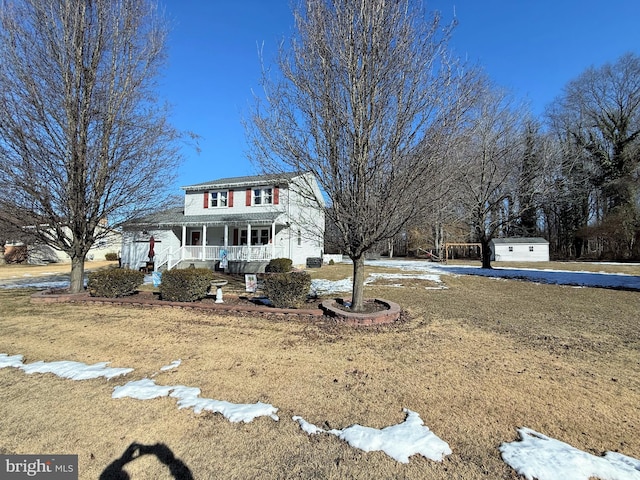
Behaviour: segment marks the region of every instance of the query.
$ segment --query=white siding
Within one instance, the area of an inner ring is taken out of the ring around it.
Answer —
[[[290,256],[294,265],[301,266],[306,265],[306,259],[310,257],[322,257],[324,244],[324,210],[320,207],[319,203],[323,204],[321,195],[314,177],[307,174],[307,176],[295,179],[289,188],[288,211],[289,217],[292,225],[290,229],[292,237]]]
[[[52,262],[53,263],[70,263],[71,259],[67,253],[48,246],[36,243],[28,246],[29,257],[27,262],[36,264]],[[121,248],[122,237],[120,233],[112,230],[105,238],[95,243],[88,252],[86,259],[88,261],[104,261],[106,253],[113,253],[117,254]],[[69,229],[65,227],[67,234],[70,235]]]
[[[123,266],[136,270],[144,266],[148,260],[149,244],[149,238],[153,235],[155,242],[154,250],[156,255],[156,261],[166,249],[171,249],[175,251],[180,247],[180,239],[176,236],[172,230],[150,230],[146,234],[140,231],[124,231],[121,256],[121,262]]]
[[[210,198],[208,204],[208,208],[204,208],[204,191],[187,191],[185,195],[185,201],[184,205],[185,211],[185,215],[214,215],[237,214],[252,212],[284,211],[286,208],[286,187],[281,185],[279,188],[279,204],[253,205],[246,206],[246,192],[247,188],[238,188],[231,190],[222,190],[212,189],[208,190],[209,193],[213,191],[233,191],[233,207],[210,207]],[[274,188],[274,185],[268,185],[264,184],[259,188]],[[250,188],[258,188],[258,185]]]
[[[513,261],[528,262],[549,261],[549,248],[548,244],[537,243],[525,244],[527,243],[499,244],[492,243],[491,246],[493,252],[492,259],[496,261]]]
[[[210,197],[207,202],[209,208],[204,208],[205,189],[192,191],[186,188],[184,201],[185,223],[193,216],[205,216],[215,220],[216,216],[224,217],[228,225],[228,246],[234,245],[234,233],[237,229],[238,241],[242,230],[247,230],[247,225],[242,224],[242,218],[250,218],[248,214],[267,213],[277,215],[253,216],[253,218],[268,218],[269,220],[247,222],[251,224],[251,229],[272,229],[273,224],[271,220],[277,217],[275,224],[274,252],[276,256],[290,258],[296,266],[305,265],[308,257],[322,257],[324,241],[324,203],[316,179],[309,173],[290,179],[289,184],[280,182],[255,184],[250,187],[241,186],[230,189],[206,189],[207,192],[218,191],[233,192],[233,207],[212,207]],[[156,254],[170,245],[175,253],[180,248],[181,223],[178,219],[173,229],[147,231],[146,235],[141,231],[135,232],[128,230],[123,238],[122,263],[127,264],[132,268],[139,268],[145,264],[148,258],[148,240],[151,235],[161,244],[156,246]],[[251,200],[253,200],[253,190],[257,188],[272,188],[272,202],[275,202],[275,185],[278,185],[278,204],[247,205],[247,189],[251,189]],[[206,246],[220,246],[224,244],[224,226],[212,226],[206,228]],[[190,225],[186,227],[185,245],[190,245],[191,231],[202,232],[202,226]],[[164,260],[156,257],[156,262]]]

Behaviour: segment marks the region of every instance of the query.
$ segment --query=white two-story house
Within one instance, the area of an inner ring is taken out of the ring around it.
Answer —
[[[315,177],[307,172],[289,174],[226,178],[182,187],[185,193],[183,207],[147,216],[130,222],[123,227],[121,258],[123,266],[136,269],[148,266],[151,243],[153,243],[153,269],[158,270],[187,267],[191,265],[220,268],[235,273],[263,271],[269,260],[275,258],[290,258],[294,265],[304,265],[308,257],[322,257],[324,230],[324,202]]]

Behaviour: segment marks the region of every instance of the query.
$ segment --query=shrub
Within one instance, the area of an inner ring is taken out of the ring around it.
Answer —
[[[333,259],[330,259],[328,264],[330,265],[334,265],[335,263]]]
[[[265,268],[265,272],[272,273],[286,273],[292,271],[292,260],[288,258],[277,258],[275,259],[271,259],[269,263]]]
[[[163,272],[162,279],[159,289],[162,300],[182,302],[190,302],[204,298],[208,291],[214,278],[214,272],[208,269],[197,268],[190,268],[186,269],[176,269]]]
[[[277,273],[266,275],[264,279],[263,290],[265,294],[271,301],[274,306],[280,308],[301,308],[304,304],[308,296],[311,284],[311,279],[308,273],[304,272],[291,272],[287,273]]]
[[[28,259],[28,252],[26,246],[11,246],[9,247],[5,247],[4,261],[8,264],[18,264],[27,263]]]
[[[129,295],[135,292],[138,286],[142,284],[144,280],[144,273],[134,270],[115,268],[109,268],[109,269],[90,272],[88,276],[88,289],[90,296],[114,298]]]
[[[113,252],[109,252],[105,254],[105,260],[108,261],[117,261],[118,259],[118,254]]]

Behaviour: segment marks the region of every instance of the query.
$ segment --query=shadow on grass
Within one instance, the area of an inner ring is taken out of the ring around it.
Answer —
[[[155,455],[157,459],[169,468],[170,473],[175,480],[193,480],[193,476],[189,468],[180,459],[176,458],[172,451],[164,444],[159,443],[152,445],[144,445],[133,442],[125,451],[122,456],[114,461],[106,467],[99,477],[100,480],[130,480],[131,476],[124,470],[124,466],[129,463],[144,455]]]

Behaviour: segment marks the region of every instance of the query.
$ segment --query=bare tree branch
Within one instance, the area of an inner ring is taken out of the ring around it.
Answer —
[[[3,0],[0,9],[0,159],[0,179],[9,187],[0,193],[5,204],[24,214],[22,218],[40,219],[33,226],[39,241],[67,253],[72,259],[71,291],[81,290],[85,256],[89,249],[106,232],[96,227],[107,218],[114,228],[142,211],[156,208],[166,193],[179,159],[177,146],[178,132],[168,124],[166,107],[159,104],[155,94],[155,79],[165,59],[164,48],[167,29],[152,0],[95,0],[88,2],[69,0]]]
[[[305,0],[294,12],[297,32],[289,44],[283,44],[277,63],[279,72],[273,76],[266,69],[263,77],[264,97],[256,97],[255,109],[246,129],[252,144],[251,157],[268,172],[296,171],[311,172],[316,176],[327,201],[326,216],[338,232],[340,247],[354,262],[353,304],[355,309],[362,307],[364,254],[373,246],[396,235],[408,221],[425,214],[432,204],[436,185],[442,183],[438,164],[471,96],[471,74],[463,69],[448,51],[447,46],[453,25],[442,27],[437,13],[426,19],[421,11],[407,0]]]

